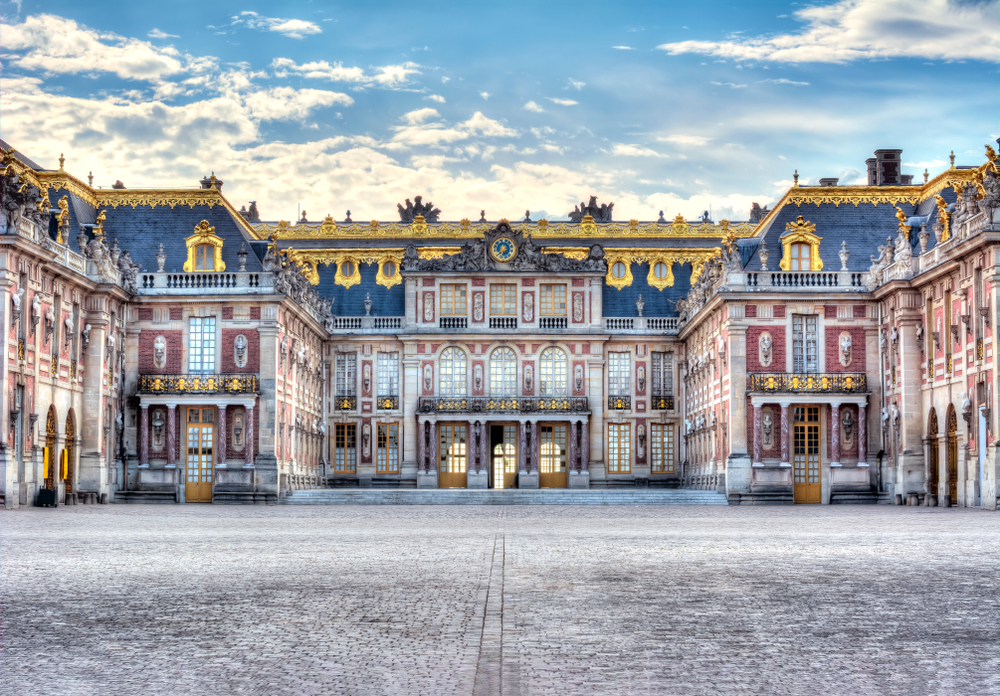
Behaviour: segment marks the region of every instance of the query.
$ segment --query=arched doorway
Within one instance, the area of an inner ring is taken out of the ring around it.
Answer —
[[[65,495],[68,500],[75,492],[75,450],[74,446],[75,432],[75,415],[73,409],[70,409],[67,415],[64,431],[63,468],[62,474],[65,481]]]
[[[948,505],[954,504],[957,500],[958,449],[957,442],[957,416],[953,405],[949,405],[947,414],[948,474],[948,494],[949,496]]]
[[[939,474],[939,460],[938,421],[935,409],[931,408],[929,416],[927,433],[929,444],[929,477],[927,494],[938,496]]]
[[[54,405],[51,405],[47,413],[45,443],[43,450],[43,472],[45,483],[45,488],[49,490],[55,490],[58,475],[57,470],[57,463],[55,460],[56,414]]]

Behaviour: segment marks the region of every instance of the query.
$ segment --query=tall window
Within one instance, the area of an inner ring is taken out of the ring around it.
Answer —
[[[798,373],[816,373],[818,369],[817,326],[817,315],[808,315],[794,314],[793,319],[793,372]]]
[[[541,295],[540,316],[566,316],[566,285],[559,285],[543,284],[541,287]]]
[[[189,335],[189,373],[215,373],[215,354],[216,342],[214,317],[201,318],[191,317]]]
[[[626,423],[617,424],[612,422],[608,427],[608,473],[630,473],[630,425]]]
[[[650,451],[651,459],[651,473],[668,474],[674,473],[675,469],[674,428],[673,424],[654,424],[651,427]]]
[[[385,397],[399,397],[398,363],[398,353],[394,352],[388,353],[379,352],[377,356],[377,396],[380,400]]]
[[[512,284],[492,284],[490,287],[490,312],[492,316],[516,316],[516,285]]]
[[[202,271],[214,271],[214,265],[215,248],[212,245],[205,244],[199,245],[195,248],[195,270]]]
[[[467,292],[465,284],[445,284],[440,286],[440,316],[465,316],[467,313]]]
[[[440,465],[439,472],[444,473],[466,473],[466,425],[450,425],[440,424],[439,428],[440,432]]]
[[[803,243],[792,243],[790,250],[790,271],[811,271],[810,252],[811,252],[810,245]]]
[[[467,392],[467,382],[466,375],[467,363],[465,353],[457,348],[453,347],[443,350],[439,363],[439,396],[465,396]]]
[[[394,474],[399,472],[399,451],[398,424],[377,424],[376,460],[377,472],[381,473]]]
[[[516,396],[516,376],[517,364],[513,349],[501,347],[494,350],[491,355],[490,364],[490,382],[491,396]]]
[[[337,354],[335,362],[335,382],[336,396],[341,397],[356,396],[356,354]]]
[[[630,396],[630,354],[626,352],[611,352],[609,355],[609,375],[608,379],[609,389],[609,395],[614,396]]]
[[[356,472],[357,448],[357,424],[335,424],[335,446],[334,467],[335,473],[352,473]]]
[[[672,369],[673,367],[673,353],[652,352],[652,396],[659,397],[672,395],[673,389]]]
[[[563,396],[567,394],[568,380],[567,357],[561,349],[552,347],[544,350],[541,355],[540,376],[540,396]]]

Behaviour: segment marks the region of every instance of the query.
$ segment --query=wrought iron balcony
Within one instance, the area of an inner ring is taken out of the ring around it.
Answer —
[[[218,374],[216,375],[141,375],[139,379],[138,392],[143,394],[259,394],[260,384],[258,375],[234,374]]]
[[[589,413],[588,397],[568,397],[564,396],[550,397],[501,397],[487,396],[485,397],[421,397],[418,402],[418,413],[503,413],[514,414],[555,413]]]
[[[335,397],[334,402],[334,408],[343,411],[353,411],[357,409],[357,396],[350,396],[340,395]]]
[[[379,396],[376,402],[378,410],[397,410],[399,407],[399,396]]]
[[[620,396],[608,395],[608,410],[631,410],[631,396]]]
[[[674,410],[674,395],[662,395],[658,396],[654,395],[651,399],[651,410]]]
[[[749,391],[775,393],[779,392],[800,393],[868,393],[866,373],[754,373],[749,375]]]

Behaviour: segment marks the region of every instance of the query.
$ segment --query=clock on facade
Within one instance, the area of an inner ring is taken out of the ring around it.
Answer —
[[[515,257],[517,250],[516,244],[510,239],[506,237],[502,237],[495,240],[490,247],[490,252],[493,258],[499,262],[507,262]]]

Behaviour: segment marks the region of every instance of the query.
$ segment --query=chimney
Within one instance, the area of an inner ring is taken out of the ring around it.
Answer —
[[[865,161],[868,175],[868,185],[871,186],[877,185],[877,181],[876,164],[877,160],[874,158],[870,158]]]
[[[819,178],[819,186],[831,186],[829,187],[837,186],[840,178]]]
[[[869,167],[869,184],[878,186],[889,185],[901,185],[901,149],[880,149],[875,151],[874,168],[874,182],[872,173],[873,159],[865,160]]]
[[[913,175],[901,175],[901,184],[907,186],[913,185]]]
[[[213,171],[212,174],[203,178],[200,183],[202,189],[209,189],[213,187],[213,182],[215,188],[220,191],[221,191],[224,182],[221,180],[216,178]]]

